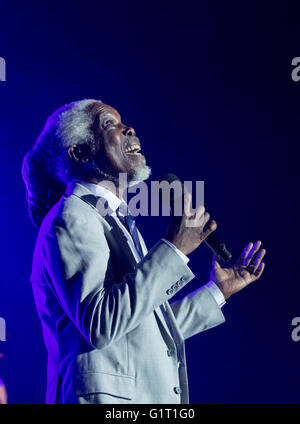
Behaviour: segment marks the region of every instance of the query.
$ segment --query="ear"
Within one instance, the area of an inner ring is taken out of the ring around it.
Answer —
[[[84,155],[84,149],[77,145],[70,145],[68,149],[68,154],[70,157],[72,159],[76,161],[80,161],[84,163],[88,162],[89,159],[85,153]]]

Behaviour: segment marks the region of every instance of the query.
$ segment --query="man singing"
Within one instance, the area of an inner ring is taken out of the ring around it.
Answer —
[[[179,220],[172,219],[165,238],[160,240],[148,251],[123,198],[126,184],[120,183],[119,174],[125,173],[130,186],[147,179],[151,173],[145,158],[140,152],[141,146],[133,128],[122,123],[120,114],[113,108],[97,100],[83,100],[65,105],[51,115],[32,149],[25,155],[22,172],[25,184],[29,211],[33,223],[40,228],[34,252],[31,280],[37,309],[42,325],[44,339],[48,353],[46,403],[158,403],[189,403],[184,339],[224,322],[221,307],[227,298],[259,278],[263,274],[265,249],[260,249],[261,242],[249,243],[234,266],[225,270],[214,257],[210,282],[178,301],[172,303],[172,297],[194,277],[188,265],[188,257],[217,227],[202,205],[191,214],[191,195],[185,194],[185,209]],[[97,206],[99,199],[106,202],[111,213],[102,215]]]

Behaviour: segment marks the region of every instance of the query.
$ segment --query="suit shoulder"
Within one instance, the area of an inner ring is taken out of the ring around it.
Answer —
[[[66,196],[64,194],[60,199],[50,210],[45,217],[43,221],[42,226],[44,230],[50,230],[57,226],[67,227],[82,226],[89,224],[93,225],[94,224],[98,226],[101,224],[97,211],[93,209],[93,207],[75,195]]]

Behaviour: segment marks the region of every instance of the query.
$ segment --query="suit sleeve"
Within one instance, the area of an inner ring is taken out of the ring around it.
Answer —
[[[109,272],[111,264],[110,257],[110,250],[101,224],[97,218],[93,218],[87,221],[69,214],[64,214],[52,222],[51,230],[46,232],[43,240],[41,252],[43,256],[45,277],[57,298],[62,308],[88,342],[94,347],[100,349],[119,339],[139,325],[154,309],[173,296],[176,291],[170,290],[171,286],[180,281],[180,288],[184,287],[194,276],[190,269],[185,265],[181,259],[166,243],[159,241],[148,253],[132,272],[125,275],[122,281],[111,281],[113,273]]]
[[[214,327],[224,322],[225,318],[219,306],[214,297],[207,287],[203,286],[184,297],[184,298],[170,304],[171,308],[184,339],[186,339],[198,333]]]

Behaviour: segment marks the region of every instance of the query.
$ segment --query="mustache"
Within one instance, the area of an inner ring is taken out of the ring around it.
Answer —
[[[136,136],[127,136],[126,139],[127,140],[131,143],[136,143],[140,144],[140,141],[138,137]]]

